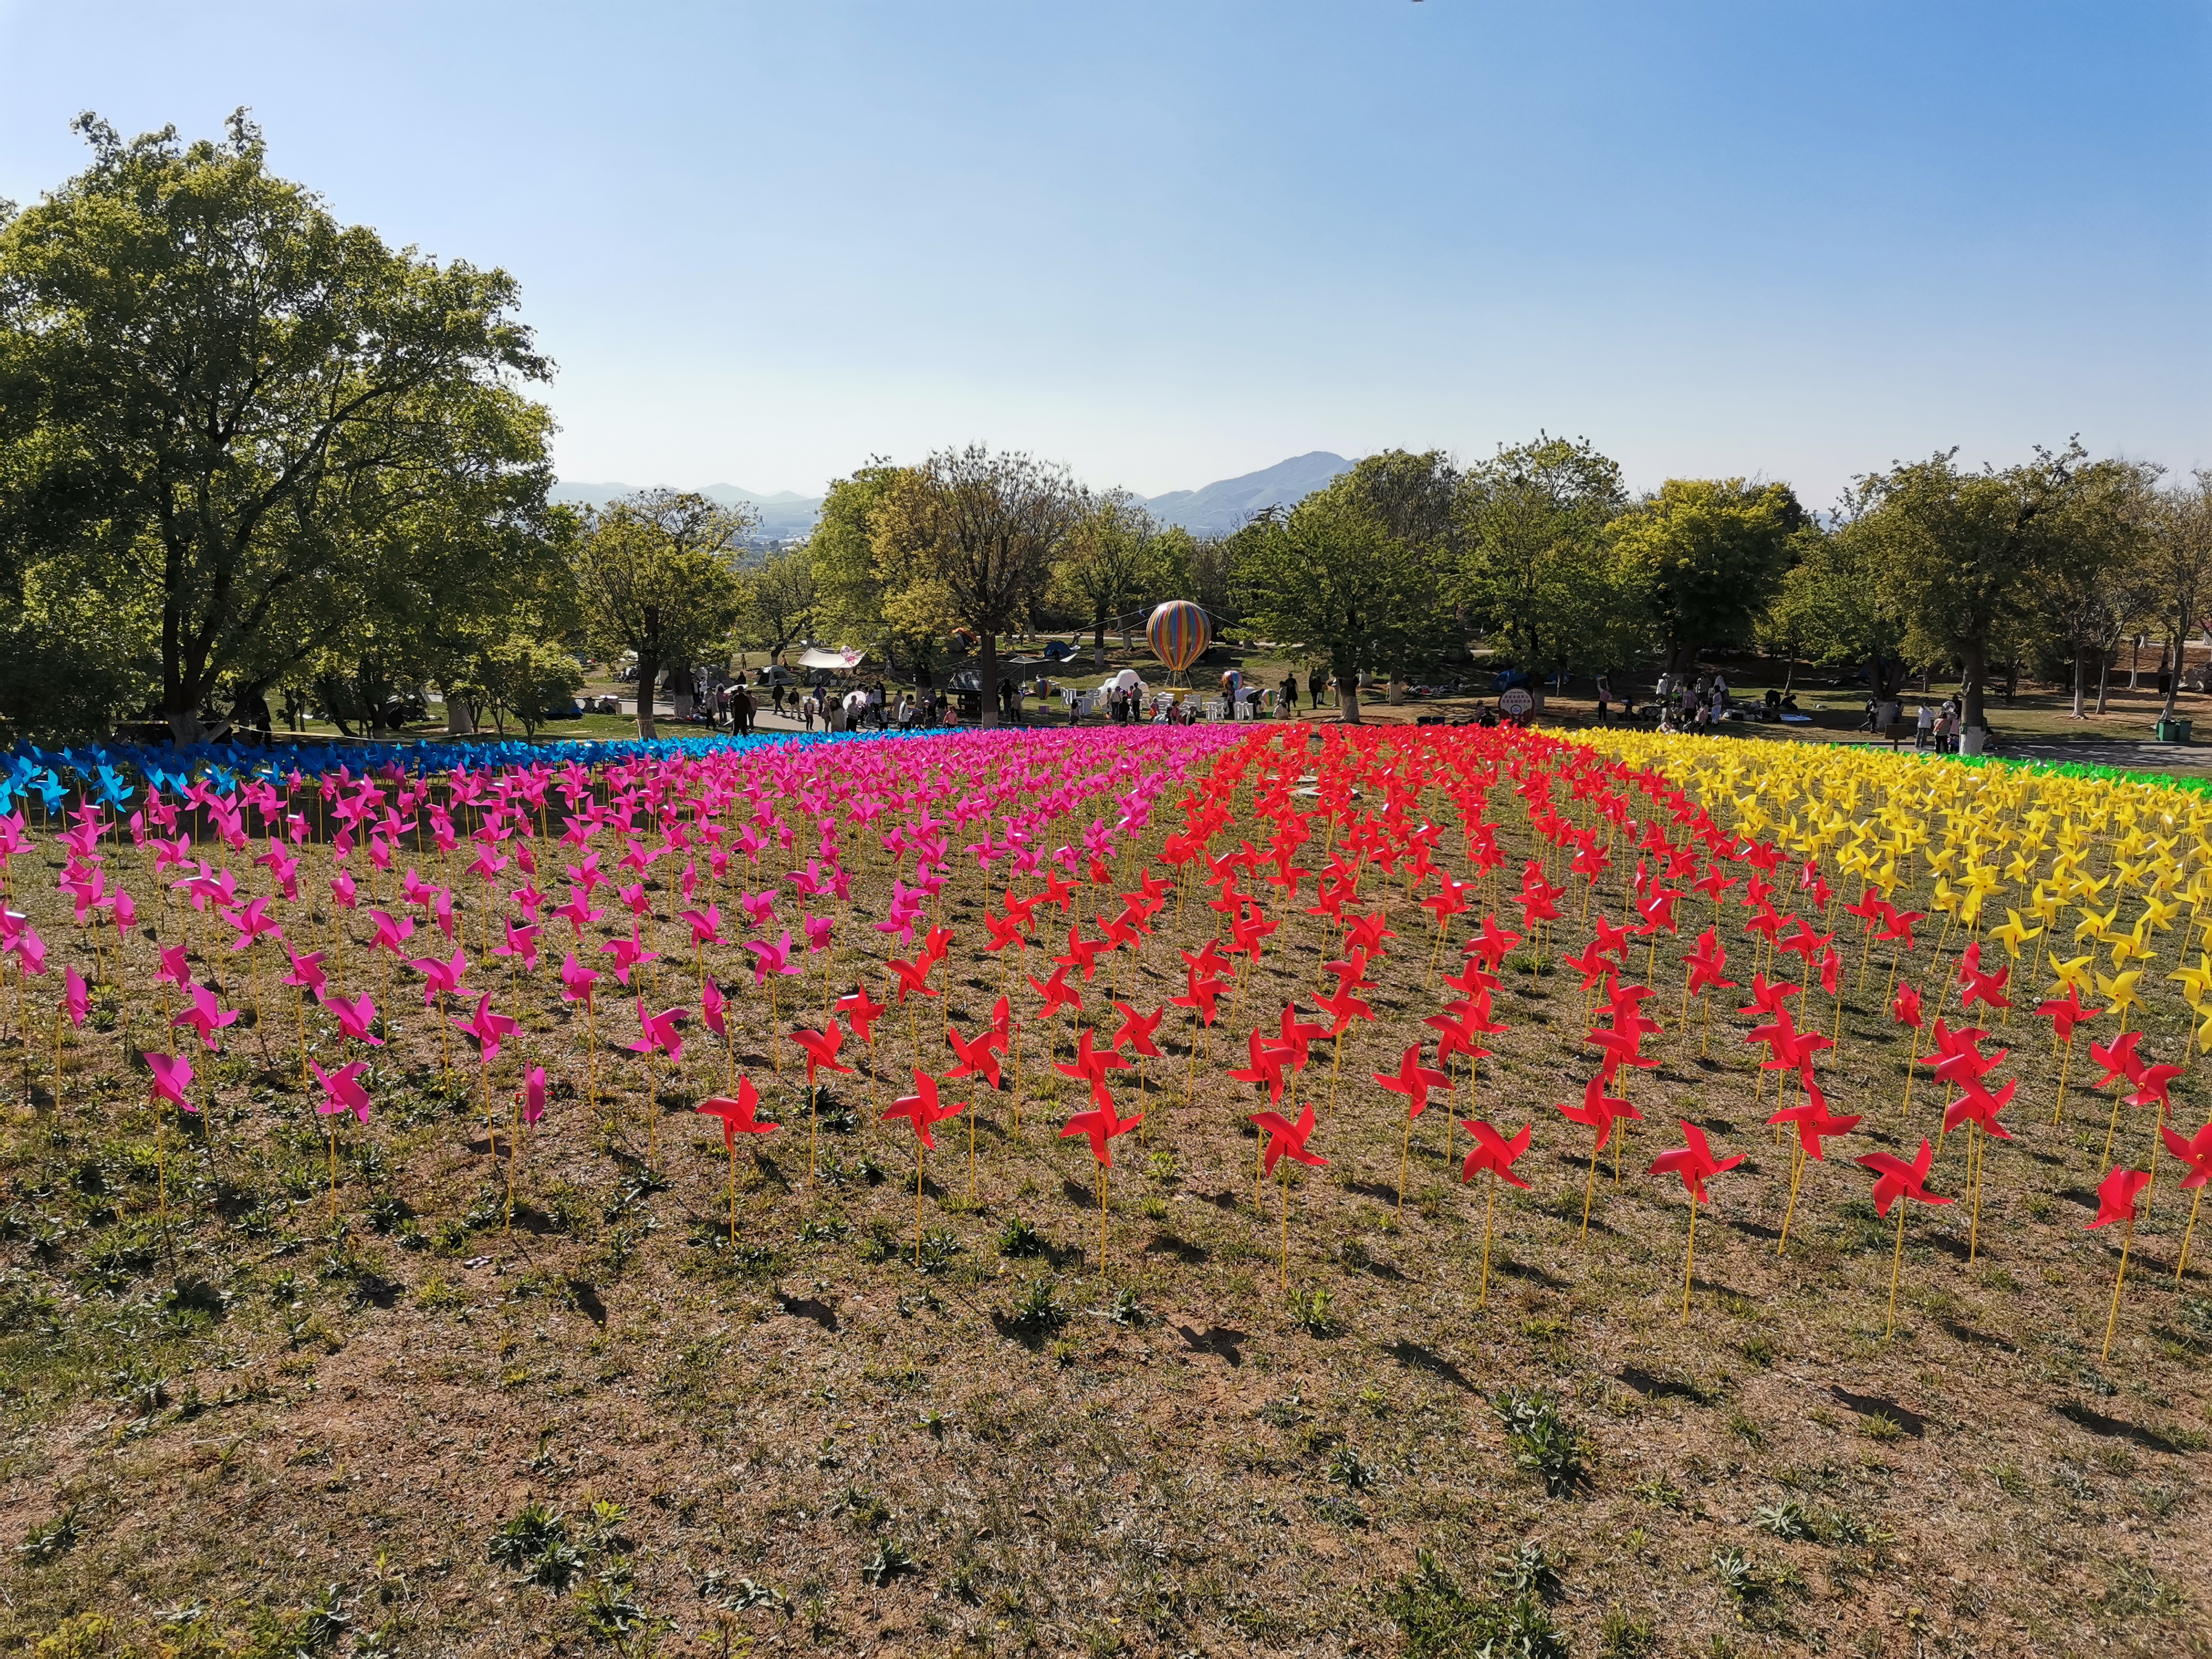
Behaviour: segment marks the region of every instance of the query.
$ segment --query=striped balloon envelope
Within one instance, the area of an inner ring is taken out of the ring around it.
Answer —
[[[1151,615],[1146,626],[1147,642],[1157,657],[1170,672],[1182,672],[1200,658],[1210,644],[1210,626],[1202,608],[1188,600],[1173,600],[1162,603]]]

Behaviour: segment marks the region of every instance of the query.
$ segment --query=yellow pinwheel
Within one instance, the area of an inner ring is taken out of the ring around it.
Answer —
[[[2100,994],[2122,1018],[2122,1030],[2127,1030],[2130,1011],[2138,1004],[2138,989],[2142,970],[2128,970],[2110,975],[2096,975],[2096,985]]]
[[[2100,943],[2107,939],[2117,921],[2119,907],[2116,904],[2110,912],[2102,915],[2084,907],[2079,911],[2083,919],[2076,927],[2073,937],[2076,945],[2093,939]]]
[[[2046,930],[2057,925],[2059,912],[2064,908],[2064,899],[2049,882],[2038,882],[2033,889],[2028,900],[2028,906]]]
[[[2115,933],[2108,940],[2115,968],[2118,968],[2131,961],[2148,961],[2155,959],[2156,952],[2149,948],[2142,922],[2139,921],[2133,931]]]
[[[2145,910],[2137,925],[2139,929],[2144,921],[2148,921],[2158,932],[2166,931],[2179,916],[2182,907],[2179,902],[2162,900],[2155,896],[2145,896]]]
[[[2185,999],[2192,1010],[2200,1010],[2207,994],[2212,994],[2212,953],[2200,952],[2200,964],[2195,968],[2184,966],[2164,977],[2169,981],[2183,985]]]
[[[2055,977],[2054,995],[2063,996],[2069,990],[2094,991],[2092,981],[2095,955],[2094,951],[2062,962],[2052,953],[2046,951],[2046,959]]]
[[[2018,910],[2008,908],[2006,922],[1990,930],[1990,937],[2004,945],[2009,959],[2017,962],[2021,945],[2030,939],[2041,936],[2043,929],[2027,927]]]

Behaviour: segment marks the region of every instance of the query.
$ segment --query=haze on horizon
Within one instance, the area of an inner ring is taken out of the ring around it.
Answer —
[[[269,135],[273,166],[393,242],[513,270],[557,378],[562,476],[815,494],[857,464],[977,439],[1066,460],[1085,480],[1156,495],[1251,471],[1308,452],[1439,446],[1472,458],[1543,429],[1589,435],[1645,488],[1670,475],[1765,475],[1824,506],[1851,474],[1950,445],[2001,465],[2078,431],[2092,450],[2188,466],[2212,463],[2212,320],[2207,320],[2212,10],[2201,3],[1783,9],[1756,5],[1510,7],[1455,0],[1038,9],[1007,3],[583,6],[59,7],[0,0],[0,196],[30,201],[85,163],[69,119],[89,107],[128,134],[174,122],[191,138],[246,104]]]

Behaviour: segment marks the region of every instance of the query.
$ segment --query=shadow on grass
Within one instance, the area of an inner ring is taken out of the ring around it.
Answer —
[[[1869,1419],[1885,1418],[1894,1423],[1906,1434],[1916,1438],[1924,1438],[1928,1420],[1889,1397],[1862,1395],[1832,1383],[1828,1389],[1829,1395],[1854,1413]]]
[[[1428,1347],[1401,1338],[1382,1349],[1383,1352],[1406,1369],[1425,1371],[1470,1394],[1480,1392],[1455,1363]]]

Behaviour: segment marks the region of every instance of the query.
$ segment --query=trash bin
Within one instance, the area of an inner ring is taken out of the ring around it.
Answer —
[[[2157,722],[2154,732],[2154,741],[2188,744],[2191,740],[2192,720],[2185,718],[2163,718]]]

